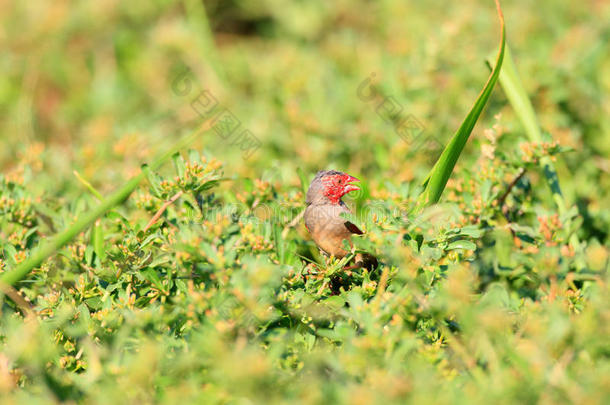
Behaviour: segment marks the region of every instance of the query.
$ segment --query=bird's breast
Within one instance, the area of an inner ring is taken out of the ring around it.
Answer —
[[[348,239],[351,234],[345,225],[346,219],[341,216],[341,214],[350,212],[346,206],[337,204],[327,204],[323,205],[311,205],[307,207],[304,217],[306,226],[316,244],[327,253],[336,257],[344,257],[347,253],[343,248],[343,240]]]

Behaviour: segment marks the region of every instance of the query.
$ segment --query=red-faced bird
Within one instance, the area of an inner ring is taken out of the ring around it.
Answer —
[[[318,172],[311,183],[306,196],[307,207],[304,215],[305,225],[318,247],[327,254],[338,258],[342,258],[349,253],[343,248],[343,241],[347,240],[351,245],[350,238],[352,234],[360,235],[364,233],[355,225],[340,214],[352,212],[342,200],[343,195],[361,189],[352,183],[360,181],[358,179],[345,173],[333,170],[324,170]],[[377,261],[373,256],[366,254],[358,254],[355,258],[356,267],[376,268]]]

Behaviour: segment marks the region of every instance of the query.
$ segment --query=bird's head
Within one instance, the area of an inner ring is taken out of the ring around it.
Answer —
[[[308,204],[329,202],[333,204],[338,204],[340,200],[343,196],[351,191],[361,190],[358,186],[351,184],[351,183],[359,181],[358,179],[345,173],[333,170],[329,170],[318,172],[309,187],[306,198]]]

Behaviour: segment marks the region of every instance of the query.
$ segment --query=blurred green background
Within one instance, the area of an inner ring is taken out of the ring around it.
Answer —
[[[187,1],[118,2],[114,1],[2,2],[0,105],[2,142],[0,164],[5,170],[14,165],[15,156],[35,144],[44,144],[44,170],[39,184],[47,189],[64,190],[74,181],[71,171],[76,168],[104,192],[112,189],[140,164],[197,125],[198,117],[190,105],[200,89],[207,89],[262,141],[263,147],[248,161],[219,137],[207,136],[194,146],[210,149],[234,174],[259,173],[276,164],[286,182],[294,182],[296,166],[310,173],[324,167],[338,167],[372,178],[380,176],[399,181],[419,180],[429,167],[429,153],[414,153],[374,111],[374,106],[355,97],[359,83],[376,72],[376,83],[383,95],[392,96],[424,125],[426,133],[445,143],[466,114],[489,72],[482,61],[495,51],[499,35],[493,2],[477,1],[450,4],[440,1],[251,1]],[[525,85],[532,98],[543,128],[561,143],[577,150],[567,156],[566,190],[573,198],[596,201],[607,195],[610,118],[608,93],[610,73],[608,3],[604,1],[571,2],[567,1],[515,1],[504,4],[509,40]],[[521,130],[501,91],[496,91],[479,128],[491,122],[494,114],[503,113],[505,123],[518,134]],[[197,88],[187,96],[175,95],[170,84],[186,68],[194,72]]]

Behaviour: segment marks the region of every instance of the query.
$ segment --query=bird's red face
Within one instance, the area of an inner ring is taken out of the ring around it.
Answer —
[[[338,174],[328,175],[322,178],[322,182],[324,186],[324,193],[326,197],[328,197],[331,202],[336,204],[343,196],[351,191],[361,190],[359,187],[349,183],[358,182],[358,179],[344,173]]]

